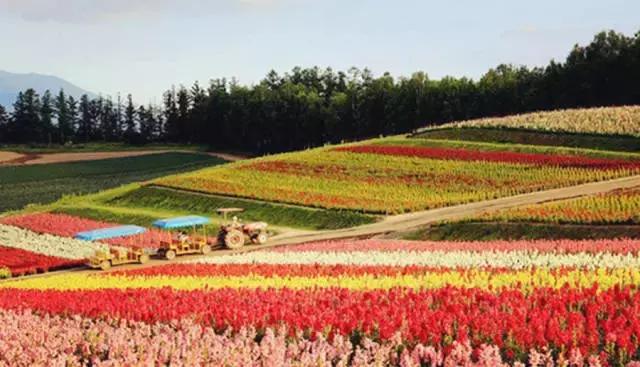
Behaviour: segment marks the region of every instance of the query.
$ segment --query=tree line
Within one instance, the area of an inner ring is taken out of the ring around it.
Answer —
[[[131,94],[124,98],[99,97],[92,99],[85,95],[77,100],[61,91],[54,96],[48,91],[41,96],[31,89],[20,93],[10,114],[0,105],[0,141],[15,143],[56,143],[100,141],[114,141],[141,144],[149,142],[165,142],[205,144],[217,149],[262,153],[280,152],[381,135],[404,133],[425,125],[488,116],[499,116],[531,111],[564,108],[640,104],[640,31],[633,36],[609,31],[598,33],[588,45],[574,47],[563,62],[552,61],[545,67],[529,68],[503,64],[491,69],[477,80],[449,77],[432,81],[425,72],[417,72],[409,77],[394,78],[388,72],[376,78],[370,70],[353,68],[345,72],[317,68],[296,68],[281,75],[272,70],[261,82],[251,86],[241,85],[234,79],[214,79],[204,88],[197,82],[189,88],[183,86],[173,87],[164,93],[162,105],[135,106]]]

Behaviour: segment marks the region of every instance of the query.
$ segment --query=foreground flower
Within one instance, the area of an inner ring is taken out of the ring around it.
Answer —
[[[0,311],[0,365],[22,366],[45,365],[77,366],[154,365],[191,366],[196,365],[237,366],[369,366],[398,365],[404,367],[417,367],[426,365],[434,367],[453,366],[480,367],[523,366],[527,358],[531,366],[541,366],[540,362],[545,362],[544,366],[556,366],[554,358],[533,349],[520,361],[504,362],[497,345],[483,344],[474,348],[467,342],[454,341],[448,349],[441,345],[406,344],[399,338],[393,338],[383,342],[375,342],[365,337],[353,345],[348,338],[338,335],[328,339],[318,332],[313,339],[308,339],[299,334],[293,337],[283,328],[275,330],[268,328],[259,333],[253,328],[242,328],[235,332],[229,331],[218,335],[214,329],[196,324],[187,319],[166,324],[157,323],[151,325],[132,321],[95,320],[78,317],[67,317],[40,315],[27,311],[22,312]],[[600,364],[600,357],[594,355],[584,358],[579,349],[572,349],[558,355],[557,366],[565,365],[563,361],[570,359],[572,367],[594,367]]]

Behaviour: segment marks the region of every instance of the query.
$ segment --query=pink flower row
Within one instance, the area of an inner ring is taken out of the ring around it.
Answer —
[[[276,248],[265,251],[280,252],[298,252],[311,251],[334,252],[355,252],[380,251],[384,252],[401,251],[469,251],[473,252],[492,251],[508,252],[513,251],[531,251],[561,253],[573,253],[586,252],[591,253],[606,252],[619,254],[636,253],[640,252],[640,240],[628,239],[575,240],[546,240],[524,241],[484,241],[464,242],[430,241],[374,240],[357,240],[323,241]]]
[[[425,365],[432,366],[456,366],[479,367],[525,366],[524,361],[505,363],[497,347],[484,344],[474,349],[467,344],[454,341],[450,347],[445,348],[422,345],[406,345],[399,337],[380,343],[364,338],[355,346],[345,336],[337,335],[330,340],[317,333],[313,339],[308,339],[299,334],[292,339],[285,329],[276,330],[266,329],[263,337],[258,338],[258,333],[253,328],[244,328],[235,333],[218,334],[211,328],[201,326],[187,319],[165,324],[148,324],[130,321],[96,320],[79,317],[65,317],[34,314],[30,311],[18,312],[0,310],[0,365],[22,366],[43,365],[61,365],[70,366],[91,365],[95,366],[134,365],[167,365],[178,366],[211,365],[246,366],[348,366],[394,365],[409,367]],[[549,351],[530,350],[525,360],[531,366],[548,366],[561,365],[594,367],[604,365],[598,356],[583,356],[578,348],[554,358]],[[627,366],[639,367],[637,362],[631,362]]]

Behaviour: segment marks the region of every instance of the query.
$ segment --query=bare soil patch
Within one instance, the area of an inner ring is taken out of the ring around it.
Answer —
[[[23,154],[11,152],[0,151],[0,165],[24,165],[45,164],[96,160],[114,158],[132,157],[145,155],[172,152],[177,150],[141,150],[139,151],[125,151],[103,152],[81,152],[59,153],[35,154]],[[200,154],[205,154],[218,157],[230,161],[236,161],[246,158],[238,155],[222,153],[208,152]],[[199,153],[191,151],[183,151],[191,153]]]

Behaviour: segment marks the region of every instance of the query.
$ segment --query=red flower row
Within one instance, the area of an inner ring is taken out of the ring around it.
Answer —
[[[346,152],[415,157],[437,159],[468,161],[482,161],[529,164],[534,165],[543,165],[599,169],[640,169],[640,161],[613,159],[596,158],[583,156],[559,155],[505,151],[484,151],[454,148],[422,147],[395,145],[354,145],[356,146],[337,147],[332,150]]]
[[[0,223],[14,226],[30,230],[39,233],[46,233],[66,237],[73,237],[79,232],[111,227],[119,225],[112,223],[93,220],[64,214],[52,213],[35,213],[22,215],[12,216],[0,219]],[[142,234],[134,236],[122,238],[117,238],[100,241],[102,242],[120,246],[131,247],[157,248],[162,240],[166,241],[170,239],[170,234],[155,229],[151,229]]]
[[[11,272],[12,276],[15,276],[45,272],[51,270],[74,267],[83,263],[83,260],[73,260],[44,255],[20,249],[0,246],[0,267],[7,267]]]
[[[470,251],[474,252],[493,251],[505,252],[516,251],[535,251],[547,253],[577,253],[581,252],[594,253],[606,252],[619,254],[640,253],[640,240],[628,239],[573,240],[539,240],[529,241],[523,240],[513,241],[496,240],[492,241],[420,241],[382,240],[373,240],[357,240],[323,241],[308,243],[264,250],[274,252],[296,252],[313,251],[330,252],[407,251],[441,251],[445,252],[456,251]]]
[[[494,344],[508,353],[522,353],[530,349],[551,346],[568,348],[577,347],[584,352],[595,353],[608,345],[616,346],[631,354],[637,351],[640,338],[640,293],[630,287],[624,289],[614,288],[606,291],[565,289],[556,290],[537,289],[528,295],[514,289],[496,293],[474,289],[447,288],[425,291],[394,289],[387,291],[351,291],[343,289],[273,290],[224,289],[213,291],[177,291],[170,289],[146,289],[79,291],[50,291],[7,289],[0,290],[0,308],[13,309],[30,309],[59,314],[78,314],[92,318],[113,317],[149,322],[168,321],[188,317],[221,330],[231,327],[236,330],[243,326],[254,326],[260,329],[285,324],[293,330],[319,331],[347,335],[357,332],[389,339],[399,330],[405,340],[434,344],[445,343],[449,340],[468,341],[475,346],[485,343]]]

